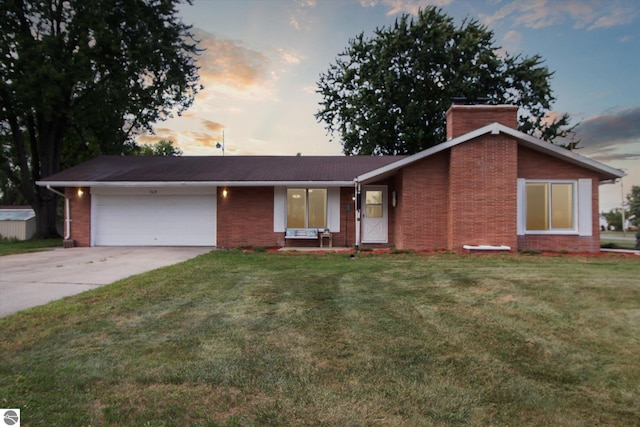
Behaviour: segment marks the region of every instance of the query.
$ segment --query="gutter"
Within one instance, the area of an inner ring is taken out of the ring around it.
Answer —
[[[599,181],[600,186],[601,185],[612,184],[616,184],[618,182],[618,178],[614,178],[614,179],[603,180]]]
[[[311,188],[334,187],[349,187],[353,185],[353,180],[345,181],[310,181],[307,180],[303,181],[47,181],[37,181],[36,185],[42,186],[69,187],[166,187],[253,187],[302,186]]]
[[[361,184],[357,180],[354,181],[355,203],[354,209],[355,221],[355,249],[357,253],[361,244],[361,211]]]
[[[62,193],[54,189],[49,185],[46,185],[46,188],[50,191],[64,198],[65,200],[65,233],[64,240],[69,240],[70,236],[70,225],[71,221],[70,214],[69,199]]]

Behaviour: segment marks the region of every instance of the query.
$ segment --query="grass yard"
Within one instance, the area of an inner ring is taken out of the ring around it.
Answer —
[[[615,255],[589,258],[577,256],[361,254],[352,259],[343,254],[280,254],[219,251],[8,317],[0,319],[0,407],[20,408],[23,426],[102,425],[207,426],[366,425],[630,426],[640,424],[640,259]]]
[[[636,243],[636,231],[627,231],[626,233],[618,232],[614,232],[609,231],[605,232],[601,232],[601,247],[611,248],[618,249],[635,249]]]
[[[62,247],[62,239],[58,238],[52,239],[35,239],[23,241],[19,241],[12,239],[0,239],[0,256],[5,255],[25,253],[46,250],[57,247]]]

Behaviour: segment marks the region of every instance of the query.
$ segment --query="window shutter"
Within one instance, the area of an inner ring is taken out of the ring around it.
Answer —
[[[580,236],[592,236],[593,231],[592,216],[592,179],[578,179],[578,231]]]
[[[340,188],[336,187],[328,187],[327,198],[328,196],[327,207],[328,212],[327,219],[327,225],[331,232],[340,232]]]
[[[286,227],[286,187],[274,187],[274,232],[284,232]]]
[[[526,179],[517,179],[517,209],[516,213],[517,217],[517,235],[525,235],[525,228],[526,220],[525,216],[526,208]]]

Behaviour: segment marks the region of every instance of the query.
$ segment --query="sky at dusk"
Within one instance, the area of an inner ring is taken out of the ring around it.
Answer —
[[[155,124],[155,135],[139,136],[140,143],[172,138],[187,155],[223,155],[216,147],[224,132],[226,155],[341,155],[339,140],[332,141],[315,117],[321,98],[316,92],[319,75],[325,72],[354,37],[362,32],[369,38],[377,27],[388,27],[403,13],[416,14],[420,7],[437,5],[459,25],[465,18],[478,20],[494,32],[496,45],[511,54],[542,55],[547,67],[555,73],[551,82],[555,97],[554,113],[570,113],[573,123],[578,123],[576,138],[581,140],[579,154],[624,170],[628,175],[618,184],[600,186],[600,212],[620,207],[623,192],[628,193],[632,185],[640,185],[640,1],[634,0],[423,0],[195,0],[191,6],[185,5],[180,8],[184,23],[190,24],[205,50],[199,59],[201,83],[206,87],[198,94],[193,106],[179,117]]]

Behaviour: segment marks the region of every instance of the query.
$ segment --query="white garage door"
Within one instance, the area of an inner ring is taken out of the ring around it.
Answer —
[[[92,194],[92,238],[94,246],[216,246],[216,200],[215,191],[211,194],[169,194],[165,191],[155,190],[135,191],[129,190],[129,194]]]

